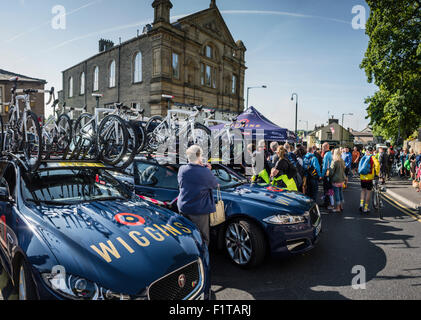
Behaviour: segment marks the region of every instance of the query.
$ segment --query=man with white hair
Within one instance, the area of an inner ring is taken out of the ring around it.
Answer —
[[[213,195],[213,189],[218,188],[218,183],[215,177],[212,173],[210,164],[203,164],[203,151],[198,145],[194,145],[186,150],[186,153],[189,164],[180,167],[178,174],[179,190],[179,194],[177,202],[179,212],[193,222],[200,231],[204,241],[208,246],[210,241],[209,232],[209,215],[216,211],[215,201]]]

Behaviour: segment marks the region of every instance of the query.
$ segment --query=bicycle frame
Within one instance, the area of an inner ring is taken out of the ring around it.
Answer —
[[[178,110],[169,110],[167,115],[164,119],[162,123],[155,128],[154,132],[157,136],[157,140],[161,141],[165,141],[169,137],[173,137],[183,135],[187,133],[190,127],[192,134],[193,141],[196,139],[194,128],[196,118],[200,112],[199,110],[192,111]],[[187,119],[184,124],[180,126],[180,122],[178,120],[177,114],[187,115]],[[166,129],[164,135],[159,134],[162,129]],[[165,123],[167,125],[165,128]],[[177,125],[179,126],[177,129]]]

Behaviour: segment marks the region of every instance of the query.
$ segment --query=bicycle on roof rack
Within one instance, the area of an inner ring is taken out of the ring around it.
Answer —
[[[54,102],[51,106],[54,111],[54,115],[49,117],[46,121],[42,127],[42,134],[43,152],[42,156],[43,160],[48,160],[52,155],[56,155],[65,160],[70,149],[71,144],[73,137],[72,122],[68,114],[66,113],[64,107],[61,114],[55,110],[60,101],[55,99],[54,90],[53,92],[53,98]],[[55,118],[57,113],[57,119]]]
[[[113,106],[114,108],[112,112],[106,114],[112,115],[116,115],[123,119],[127,128],[128,132],[127,146],[127,150],[126,154],[121,161],[116,167],[123,169],[127,168],[133,161],[136,155],[140,153],[144,149],[145,143],[145,139],[146,135],[142,126],[136,125],[138,119],[143,117],[144,109],[139,110],[128,107],[121,103],[115,103]]]
[[[29,169],[34,171],[39,167],[42,156],[43,147],[42,132],[38,117],[31,109],[30,102],[31,94],[38,93],[49,93],[49,99],[48,103],[49,105],[53,97],[54,87],[50,90],[28,89],[18,89],[19,77],[13,77],[8,81],[13,82],[11,101],[9,105],[8,121],[5,131],[1,122],[2,142],[2,149],[8,153],[13,154],[23,153],[25,159]],[[19,104],[21,100],[24,104],[24,110],[20,113]]]
[[[85,112],[76,121],[74,127],[74,149],[70,155],[70,159],[85,159],[90,157],[105,162],[106,164],[115,166],[124,160],[123,166],[128,159],[123,159],[128,156],[129,142],[129,130],[125,120],[120,117],[118,109],[108,108],[99,108],[99,100],[103,94],[93,94],[97,101],[97,106],[93,115]],[[100,121],[100,114],[106,116]],[[137,141],[130,143],[137,147]],[[134,139],[137,139],[135,135]]]
[[[153,152],[157,151],[163,146],[165,150],[172,145],[180,144],[180,139],[183,144],[183,148],[185,149],[194,144],[201,146],[204,151],[208,150],[210,153],[210,138],[211,132],[206,126],[196,121],[197,116],[199,115],[203,108],[203,106],[194,106],[193,111],[179,110],[169,110],[167,115],[164,119],[160,116],[154,116],[150,118],[146,126],[148,148]],[[178,114],[187,116],[186,121],[182,122],[179,119]]]
[[[204,120],[205,127],[209,127],[211,123],[218,125],[222,124],[225,126],[223,128],[217,131],[212,133],[212,156],[217,155],[219,156],[219,151],[221,151],[222,158],[230,161],[234,158],[235,162],[241,163],[243,151],[244,145],[243,147],[244,141],[243,136],[239,128],[245,126],[246,120],[238,121],[237,117],[229,118],[229,121],[219,120],[215,119],[216,110],[208,109],[203,110],[208,115]],[[236,126],[238,123],[239,127]]]

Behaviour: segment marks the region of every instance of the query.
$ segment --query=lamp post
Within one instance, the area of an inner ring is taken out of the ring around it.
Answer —
[[[249,106],[249,90],[251,89],[258,88],[262,88],[266,89],[268,87],[265,85],[263,85],[261,86],[248,87],[247,90],[247,110]]]
[[[344,124],[344,116],[346,115],[353,116],[353,113],[349,113],[345,114],[343,112],[342,117],[342,121],[341,136],[340,143],[342,146],[343,142],[343,134],[344,126],[343,128]]]
[[[291,101],[295,100],[294,99],[294,94],[296,98],[296,107],[295,124],[295,134],[297,137],[297,129],[298,113],[298,94],[294,93],[293,93],[291,97]]]

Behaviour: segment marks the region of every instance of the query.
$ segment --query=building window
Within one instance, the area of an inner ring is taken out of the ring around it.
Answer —
[[[213,59],[214,57],[213,53],[213,49],[210,45],[206,45],[205,48],[205,56],[208,58]]]
[[[232,77],[232,88],[231,92],[232,94],[236,94],[237,92],[237,77],[238,76],[234,75]]]
[[[141,52],[139,52],[135,55],[133,63],[133,73],[134,71],[133,77],[133,81],[134,83],[138,83],[142,81],[142,56]]]
[[[333,139],[332,132],[327,132],[327,140],[332,140]]]
[[[172,56],[172,62],[173,78],[178,79],[180,79],[180,75],[179,60],[179,55],[177,53],[173,53]]]
[[[115,60],[113,60],[110,65],[109,68],[109,87],[111,88],[115,87],[116,83],[116,67]]]
[[[97,66],[96,65],[94,69],[93,86],[93,91],[98,91],[99,89],[99,67]]]
[[[216,88],[217,86],[217,69],[211,66],[205,64],[201,64],[201,85],[209,87]]]
[[[85,93],[85,74],[83,71],[80,77],[80,95],[84,95]]]
[[[68,90],[68,94],[69,98],[72,98],[73,96],[73,77],[70,77],[69,79]]]

